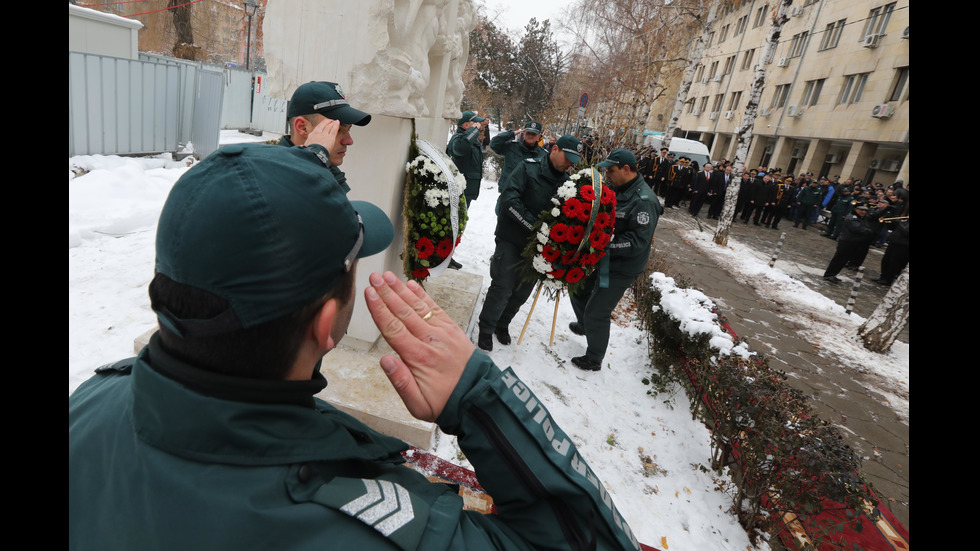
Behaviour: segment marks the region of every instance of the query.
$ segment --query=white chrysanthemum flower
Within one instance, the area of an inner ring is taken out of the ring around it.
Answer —
[[[560,187],[557,191],[558,196],[563,200],[566,200],[576,195],[576,189],[574,185],[568,187],[564,186]]]
[[[532,263],[533,268],[540,273],[545,274],[551,271],[551,264],[541,255],[539,254],[534,256]]]
[[[435,208],[441,202],[440,191],[438,190],[431,189],[426,191],[424,195],[424,199],[426,203],[430,208]]]
[[[547,244],[549,238],[550,230],[546,223],[542,223],[537,236],[538,241],[543,244]]]
[[[541,244],[537,244],[536,247],[538,252],[543,252],[543,245]]]
[[[560,206],[561,202],[560,200],[554,197],[553,196],[551,200],[554,205],[559,206]]]

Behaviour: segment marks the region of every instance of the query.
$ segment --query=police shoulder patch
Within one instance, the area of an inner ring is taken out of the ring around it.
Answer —
[[[637,222],[642,225],[647,225],[650,221],[650,215],[647,211],[642,211],[637,214]]]

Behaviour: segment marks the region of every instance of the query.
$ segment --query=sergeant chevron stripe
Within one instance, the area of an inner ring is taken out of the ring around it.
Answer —
[[[366,489],[366,493],[352,500],[341,507],[341,511],[357,518],[366,524],[370,525],[383,535],[387,536],[413,520],[415,515],[413,509],[410,496],[406,490],[399,484],[384,480],[374,480],[362,479]]]

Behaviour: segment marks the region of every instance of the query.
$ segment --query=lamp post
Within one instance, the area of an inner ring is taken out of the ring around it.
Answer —
[[[252,24],[253,18],[257,11],[259,5],[253,0],[245,0],[243,3],[245,13],[248,18],[247,43],[246,48],[246,69],[251,72],[250,59]],[[251,78],[249,124],[249,128],[251,131],[253,119],[255,87],[256,80],[254,72],[252,70]]]

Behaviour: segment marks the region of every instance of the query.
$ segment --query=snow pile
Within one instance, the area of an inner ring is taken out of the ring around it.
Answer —
[[[658,271],[650,275],[651,282],[661,295],[660,306],[670,317],[678,321],[680,330],[694,337],[700,334],[709,334],[709,345],[723,355],[735,354],[743,358],[747,358],[756,353],[750,352],[744,342],[736,345],[732,336],[719,325],[717,314],[713,312],[715,305],[704,293],[695,289],[678,288],[674,279]]]

